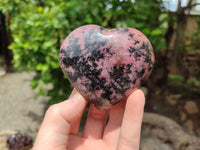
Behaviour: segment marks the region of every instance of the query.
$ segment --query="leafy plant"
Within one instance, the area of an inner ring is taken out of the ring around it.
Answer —
[[[193,86],[194,87],[198,87],[199,89],[200,85],[200,80],[196,79],[198,78],[191,77],[187,80],[187,84]]]
[[[170,82],[179,83],[177,84],[182,84],[184,81],[184,77],[180,75],[170,74],[168,76],[168,81]]]
[[[53,84],[53,89],[49,90],[48,95],[50,96],[49,105],[66,99],[71,91],[71,86],[68,80],[64,76],[59,66],[59,48],[63,40],[71,31],[80,26],[87,24],[97,24],[107,28],[124,27],[132,27],[141,30],[150,40],[155,50],[158,51],[165,48],[165,42],[164,37],[166,29],[163,25],[167,18],[160,16],[165,12],[161,11],[162,1],[158,0],[145,0],[141,1],[137,0],[134,2],[130,0],[125,1],[119,0],[67,0],[69,1],[61,0],[15,0],[10,1],[8,0],[0,1],[0,10],[4,13],[10,12],[11,16],[11,26],[10,26],[12,33],[13,43],[8,47],[13,50],[14,57],[13,62],[15,67],[17,67],[20,71],[37,72],[31,83],[31,87],[39,89],[37,96],[46,94],[43,87],[44,84]]]

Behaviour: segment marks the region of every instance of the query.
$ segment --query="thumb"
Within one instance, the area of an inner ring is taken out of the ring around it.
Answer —
[[[33,150],[42,150],[46,149],[51,150],[66,150],[68,139],[68,135],[71,134],[76,134],[78,131],[79,126],[81,117],[83,113],[85,107],[87,103],[85,99],[77,92],[67,100],[63,102],[53,105],[48,109],[42,124],[39,131],[34,145]]]

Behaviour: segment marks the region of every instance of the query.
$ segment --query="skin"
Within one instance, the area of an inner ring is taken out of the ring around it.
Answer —
[[[96,109],[93,105],[90,105],[89,111],[82,136],[77,135],[79,128],[81,118],[84,110],[86,106],[87,102],[76,90],[74,90],[68,100],[54,105],[49,108],[46,114],[43,122],[38,133],[36,140],[34,144],[33,150],[94,150],[114,150],[139,150],[140,137],[141,127],[143,115],[145,100],[144,93],[140,90],[135,90],[127,99],[127,101],[123,101],[115,105],[108,110],[100,110]],[[108,122],[106,123],[107,118]]]

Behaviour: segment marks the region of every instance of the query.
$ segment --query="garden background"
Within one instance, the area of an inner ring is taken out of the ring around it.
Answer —
[[[96,24],[106,28],[129,27],[136,28],[145,34],[151,42],[154,49],[156,59],[154,69],[150,78],[142,87],[146,95],[146,101],[145,112],[149,112],[159,114],[168,117],[181,125],[183,129],[186,133],[196,137],[200,137],[200,39],[200,2],[196,0],[117,0],[24,0],[0,0],[0,71],[2,75],[0,77],[0,89],[3,89],[3,81],[8,75],[21,72],[22,74],[26,73],[30,73],[27,78],[30,79],[30,86],[34,89],[33,93],[36,100],[32,103],[37,103],[45,96],[46,106],[65,100],[70,94],[72,87],[62,72],[59,65],[59,49],[62,42],[67,35],[76,28],[88,24]],[[2,95],[0,98],[1,104],[4,100]],[[21,77],[18,73],[15,77]],[[167,143],[173,145],[172,141]],[[8,82],[11,85],[16,83]],[[5,94],[0,91],[0,94]]]

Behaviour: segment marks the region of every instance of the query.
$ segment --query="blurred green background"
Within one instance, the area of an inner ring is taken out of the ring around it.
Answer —
[[[71,85],[64,76],[59,65],[59,49],[62,42],[69,33],[76,28],[88,24],[96,24],[106,28],[129,27],[135,28],[141,31],[148,37],[152,44],[156,55],[156,61],[153,73],[148,81],[144,86],[147,92],[147,111],[161,111],[154,108],[162,101],[170,96],[178,95],[178,101],[168,101],[158,107],[162,109],[166,107],[175,108],[183,103],[184,99],[193,99],[199,108],[200,88],[200,10],[197,1],[189,0],[173,0],[177,5],[170,5],[172,1],[156,0],[1,0],[0,5],[1,25],[0,29],[1,33],[1,55],[4,55],[7,72],[12,71],[13,66],[19,71],[35,72],[36,73],[30,85],[33,89],[37,88],[38,92],[36,98],[40,95],[45,95],[44,84],[52,84],[53,88],[46,93],[50,96],[49,105],[65,100],[71,92]],[[199,122],[196,126],[200,125]]]
[[[126,27],[132,27],[141,30],[151,41],[155,51],[160,51],[166,49],[164,37],[167,29],[164,25],[168,18],[166,13],[162,12],[162,1],[138,1],[134,3],[131,1],[105,0],[68,0],[70,1],[62,0],[16,0],[10,1],[6,0],[1,2],[1,12],[5,15],[9,12],[10,25],[7,24],[7,30],[10,29],[12,40],[9,44],[9,48],[13,53],[13,62],[15,67],[20,71],[36,71],[37,73],[31,84],[33,88],[39,87],[39,91],[38,95],[45,93],[43,89],[43,84],[53,83],[54,87],[53,89],[47,93],[51,96],[49,103],[51,104],[65,99],[71,90],[70,85],[61,72],[59,65],[59,48],[63,40],[71,31],[80,26],[87,24],[97,24],[107,28]]]

